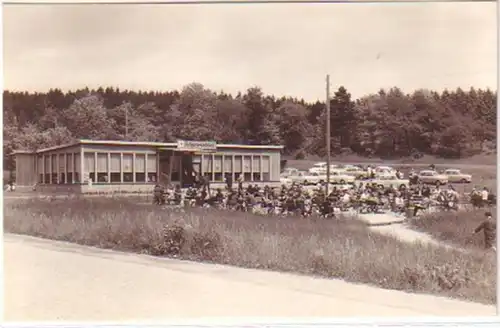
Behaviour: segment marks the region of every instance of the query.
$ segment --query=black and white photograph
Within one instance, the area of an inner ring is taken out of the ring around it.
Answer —
[[[497,297],[497,11],[496,2],[326,2],[181,2],[169,3],[3,3],[3,175],[4,321],[11,322],[164,322],[175,320],[230,318],[290,319],[323,318],[486,317],[496,315]]]

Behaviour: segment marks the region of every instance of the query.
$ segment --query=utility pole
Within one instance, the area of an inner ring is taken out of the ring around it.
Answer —
[[[127,141],[128,137],[128,106],[126,105],[124,106],[125,114],[125,138]]]
[[[326,135],[327,161],[326,175],[327,175],[325,191],[326,189],[326,194],[327,198],[329,194],[330,174],[331,157],[330,154],[330,144],[331,140],[330,135],[331,137],[330,126],[330,77],[328,74],[326,77]]]

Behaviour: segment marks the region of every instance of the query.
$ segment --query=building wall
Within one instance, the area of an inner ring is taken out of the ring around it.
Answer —
[[[116,146],[108,145],[84,145],[82,149],[83,158],[82,165],[82,182],[86,183],[91,179],[95,185],[102,184],[116,183],[123,185],[131,185],[137,183],[154,183],[157,181],[158,169],[158,159],[156,147],[144,146],[128,146],[120,145]]]
[[[36,158],[34,154],[16,154],[16,185],[21,186],[33,186],[37,182],[36,165]]]
[[[85,144],[61,149],[50,150],[36,155],[24,154],[18,154],[20,164],[16,168],[18,179],[18,184],[25,183],[32,186],[36,181],[43,186],[37,189],[55,192],[151,192],[152,188],[157,181],[160,173],[159,152],[156,146],[102,145]],[[199,172],[212,179],[212,185],[224,185],[224,176],[231,174],[235,183],[239,174],[243,174],[245,178],[245,184],[271,185],[280,181],[280,149],[270,149],[219,148],[215,154],[198,154],[193,156],[199,159]],[[182,166],[179,159],[177,169],[179,173]],[[88,184],[90,178],[93,183]]]

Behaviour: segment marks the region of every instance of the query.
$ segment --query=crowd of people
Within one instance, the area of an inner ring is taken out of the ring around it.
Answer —
[[[242,183],[238,183],[237,189],[229,186],[212,190],[209,185],[203,184],[183,190],[178,186],[174,188],[165,188],[157,184],[154,189],[154,203],[160,205],[164,204],[194,207],[211,207],[236,211],[251,212],[257,214],[286,216],[293,215],[306,217],[316,215],[323,217],[334,217],[335,213],[353,210],[359,213],[375,213],[385,211],[390,211],[411,216],[415,216],[423,210],[432,207],[442,210],[458,210],[459,204],[465,202],[477,207],[492,205],[495,200],[493,195],[485,188],[481,190],[474,190],[470,195],[460,195],[451,185],[443,188],[419,184],[414,184],[408,187],[403,186],[397,187],[393,186],[383,187],[366,182],[362,182],[356,185],[334,186],[327,195],[324,186],[320,185],[310,188],[295,184],[273,188],[269,186],[260,187],[251,184],[244,187]]]

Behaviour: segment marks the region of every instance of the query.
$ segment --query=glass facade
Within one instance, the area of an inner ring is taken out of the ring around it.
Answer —
[[[83,163],[80,161],[80,153],[71,153],[48,154],[38,155],[37,161],[38,175],[38,182],[42,184],[62,184],[87,183],[90,179],[94,183],[102,184],[111,183],[145,183],[157,181],[157,155],[153,153],[140,153],[92,152],[84,151],[83,156]],[[83,174],[81,168],[82,163],[83,165]],[[79,179],[82,174],[82,180]]]
[[[174,154],[163,161],[164,155],[158,158],[158,154],[150,152],[85,151],[81,152],[73,152],[53,154],[41,154],[37,156],[38,180],[40,184],[63,184],[88,183],[90,179],[95,184],[127,184],[156,183],[162,177],[171,173],[170,182],[179,182],[186,173],[186,167],[180,154]],[[194,154],[188,163],[192,163],[194,172],[208,178],[213,183],[223,183],[227,177],[236,182],[241,176],[245,182],[272,182],[272,162],[270,154],[229,153]]]

